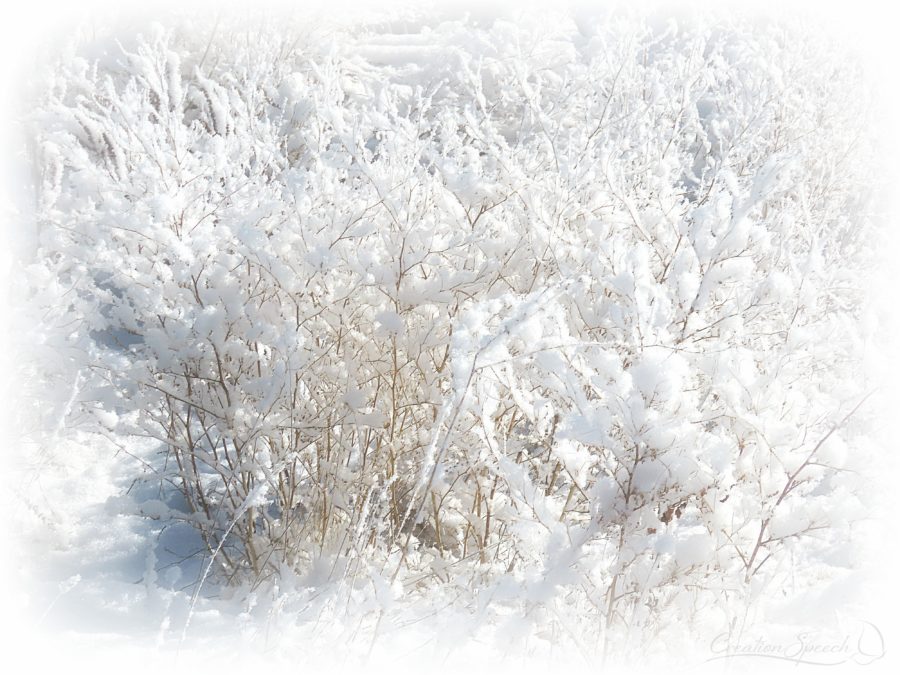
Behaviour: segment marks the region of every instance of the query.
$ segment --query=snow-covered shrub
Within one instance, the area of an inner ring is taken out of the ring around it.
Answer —
[[[399,38],[363,28],[334,32],[328,42],[297,38],[288,30],[223,28],[206,44],[184,29],[157,29],[98,58],[69,53],[41,93],[32,118],[34,163],[39,174],[40,249],[30,274],[82,368],[79,409],[126,446],[133,436],[158,439],[160,455],[145,460],[146,479],[158,481],[168,516],[196,526],[222,579],[256,581],[288,570],[331,569],[329,575],[423,585],[457,584],[524,604],[526,621],[551,622],[565,604],[578,608],[582,631],[626,627],[641,636],[702,611],[727,623],[733,606],[761,592],[833,539],[860,505],[854,475],[866,392],[857,375],[864,326],[861,301],[869,259],[863,103],[853,65],[802,31],[723,21],[685,25],[630,19],[577,23],[557,17],[473,26],[450,22]]]

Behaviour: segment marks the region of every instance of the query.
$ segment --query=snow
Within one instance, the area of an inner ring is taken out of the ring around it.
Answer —
[[[689,567],[703,564],[709,561],[714,549],[713,542],[707,533],[695,533],[676,540],[675,545],[674,557],[677,563],[680,567]]]
[[[694,670],[709,657],[708,638],[736,624],[790,631],[849,601],[840,581],[860,566],[859,524],[871,508],[870,482],[885,458],[874,424],[871,372],[879,369],[877,307],[868,299],[880,237],[869,195],[881,191],[865,120],[867,91],[844,53],[805,25],[753,23],[717,12],[677,17],[564,10],[514,14],[380,9],[343,22],[334,16],[254,23],[224,14],[216,27],[188,11],[148,29],[114,26],[72,31],[66,45],[47,52],[30,80],[22,161],[34,186],[17,215],[31,242],[4,257],[14,298],[16,414],[9,517],[20,549],[6,600],[36,668],[44,650],[83,658],[99,644],[110,665],[123,657],[154,670],[280,666],[330,669],[514,668],[538,671],[624,666],[635,659]]]
[[[383,311],[376,315],[375,319],[378,324],[378,330],[385,334],[390,335],[400,333],[403,329],[404,324],[401,316],[393,311]]]

